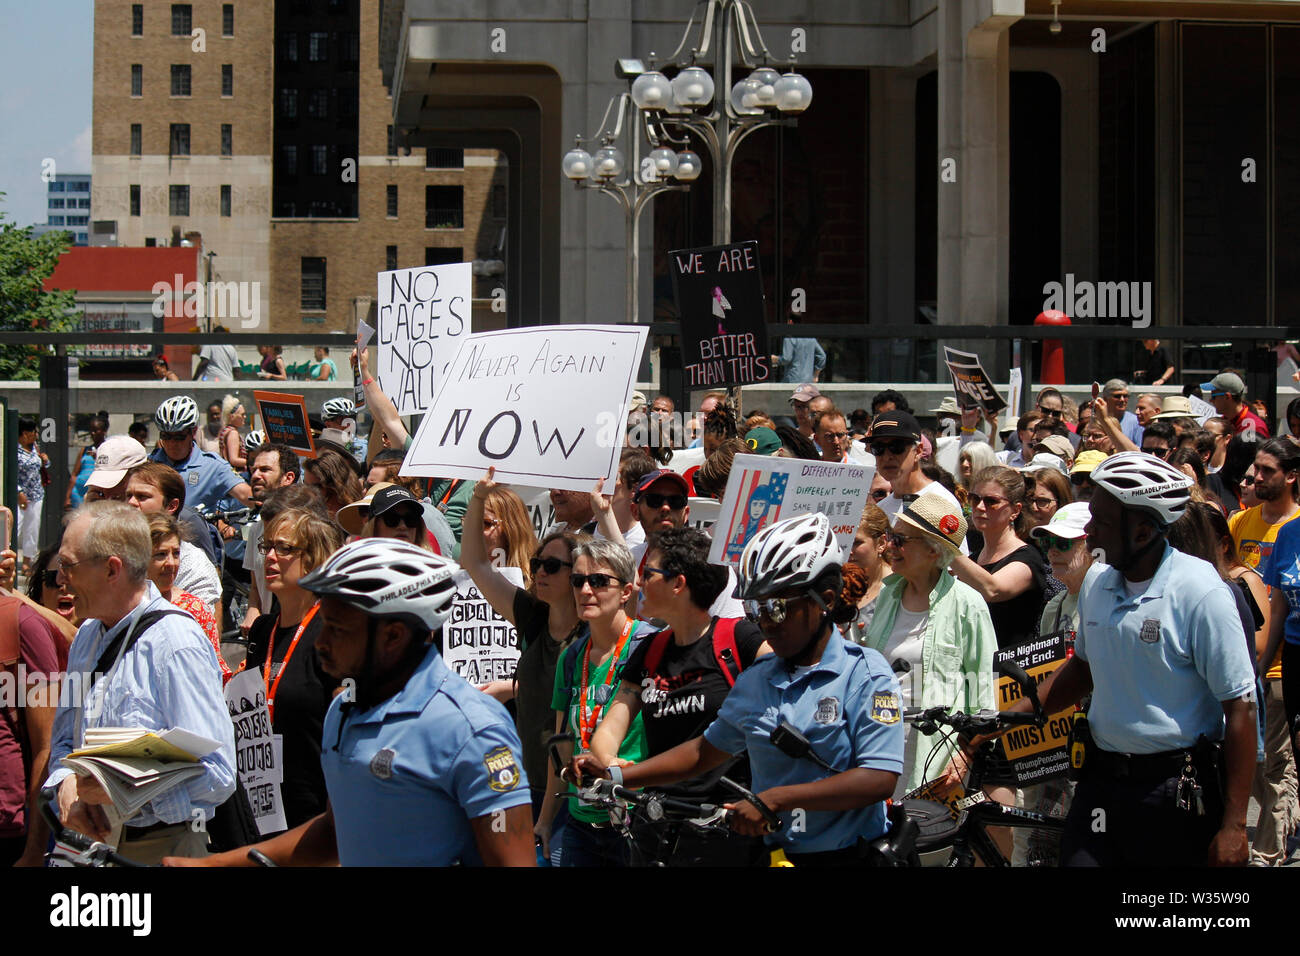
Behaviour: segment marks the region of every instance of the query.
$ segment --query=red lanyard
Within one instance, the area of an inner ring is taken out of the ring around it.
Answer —
[[[300,623],[276,674],[274,682],[270,682],[269,674],[274,667],[273,653],[275,634],[279,626],[279,617],[277,616],[276,626],[272,628],[268,644],[264,674],[264,679],[267,689],[267,705],[270,718],[274,718],[275,698],[279,684],[283,677],[293,653],[305,630],[320,607],[319,600],[307,612]]]
[[[587,694],[589,679],[589,668],[592,643],[589,639],[584,652],[579,699],[579,723],[581,747],[583,751],[589,750],[591,736],[600,720],[603,704],[596,704],[588,720],[587,701]],[[613,680],[617,663],[636,622],[630,619],[626,623],[611,658],[603,686],[609,686]]]

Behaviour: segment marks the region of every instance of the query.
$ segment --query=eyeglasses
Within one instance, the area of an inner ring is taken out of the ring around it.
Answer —
[[[279,558],[291,559],[296,555],[304,552],[305,548],[292,546],[282,542],[268,542],[262,541],[257,546],[258,552],[264,556],[270,554],[273,550]]]
[[[60,557],[61,569],[65,574],[69,570],[77,567],[82,564],[97,561],[106,560],[108,556],[92,556],[76,561],[69,561]]]
[[[166,442],[183,440],[189,437],[189,432],[188,431],[174,432],[160,432],[160,440]]]
[[[665,569],[645,565],[642,569],[642,575],[651,574],[658,574],[667,579],[675,576]]]
[[[575,590],[581,590],[585,585],[590,584],[592,590],[600,590],[616,584],[621,585],[625,583],[622,579],[608,573],[578,574],[570,574],[570,585]]]
[[[884,534],[884,537],[889,544],[897,548],[901,548],[907,543],[911,541],[917,541],[922,539],[915,536],[904,535],[893,531],[889,531]]]
[[[1241,478],[1239,483],[1245,485],[1253,485],[1256,480],[1254,476],[1246,475]]]
[[[395,529],[400,524],[404,524],[407,528],[418,529],[423,523],[423,516],[420,512],[407,509],[394,509],[384,513],[378,517],[388,529]]]
[[[1070,481],[1072,485],[1077,486],[1089,485],[1092,484],[1091,480],[1086,473],[1078,473],[1070,475]]]
[[[565,561],[552,556],[542,558],[534,556],[530,559],[529,563],[530,573],[536,575],[539,570],[543,570],[549,575],[553,575],[559,572],[561,567],[573,567],[572,561]]]
[[[981,504],[988,510],[992,510],[1003,503],[1009,503],[1009,499],[997,496],[983,496],[972,494],[968,499],[972,504],[972,508],[976,504]]]
[[[1039,535],[1039,540],[1043,550],[1056,550],[1063,553],[1069,553],[1080,539],[1076,538],[1065,538],[1059,537],[1053,534]]]
[[[878,502],[882,500],[890,494],[889,491],[882,489],[877,489],[870,492],[870,496],[874,501]]]
[[[660,509],[666,502],[670,510],[683,510],[688,502],[687,496],[679,494],[666,495],[648,492],[642,495],[641,500],[650,508],[654,510]]]
[[[1033,497],[1029,499],[1030,506],[1040,510],[1056,506],[1057,502],[1054,496],[1046,496],[1042,497]]]
[[[1154,447],[1144,447],[1140,450],[1144,453],[1163,459],[1167,457],[1171,449],[1167,447]]]
[[[828,432],[823,435],[825,439],[834,441],[837,443],[845,441],[848,437],[848,432],[840,432],[836,433]]]
[[[775,624],[780,624],[787,618],[789,605],[805,599],[806,595],[797,597],[783,598],[750,599],[743,602],[746,612],[751,618],[758,619],[764,614]]]
[[[42,582],[43,586],[53,588],[58,587],[59,583],[58,579],[59,569],[47,569],[42,576]]]
[[[881,456],[887,453],[896,456],[904,455],[915,443],[907,439],[899,438],[891,441],[873,441],[870,446],[870,450],[873,456]]]
[[[1053,409],[1045,408],[1041,405],[1037,407],[1041,414],[1045,416],[1050,416],[1056,418],[1063,418],[1064,413],[1064,409]]]

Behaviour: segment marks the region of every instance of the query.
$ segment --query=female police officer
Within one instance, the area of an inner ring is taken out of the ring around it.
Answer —
[[[606,768],[591,753],[578,756],[570,767],[574,772],[612,778],[632,787],[671,783],[705,774],[741,751],[748,751],[758,798],[781,817],[782,828],[766,837],[771,847],[783,849],[795,865],[861,865],[871,857],[867,844],[888,830],[884,802],[893,791],[902,766],[903,737],[897,681],[879,652],[847,643],[839,635],[831,619],[839,604],[841,551],[823,514],[798,516],[769,526],[749,541],[740,557],[738,596],[745,599],[774,652],[743,671],[705,734],[639,764]],[[787,721],[809,740],[814,757],[789,757],[771,742],[770,734]],[[734,829],[749,836],[767,833],[765,823],[756,808],[744,802],[731,805]]]
[[[505,708],[452,673],[428,638],[449,616],[455,592],[456,563],[399,539],[367,538],[348,544],[299,583],[320,597],[325,624],[315,646],[324,671],[344,680],[344,690],[333,700],[324,722],[322,761],[330,803],[322,815],[255,847],[276,863],[303,865],[447,865],[451,863],[530,866],[535,862],[529,789],[521,767],[519,738]],[[244,849],[199,860],[166,862],[217,865],[250,865]]]

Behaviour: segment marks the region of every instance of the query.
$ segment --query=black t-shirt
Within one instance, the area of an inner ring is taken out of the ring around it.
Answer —
[[[714,655],[713,635],[719,621],[715,617],[707,633],[689,645],[681,646],[670,636],[654,675],[647,673],[645,661],[656,634],[645,640],[631,655],[623,673],[624,681],[641,686],[641,711],[649,755],[654,756],[701,735],[714,720],[731,688]],[[750,779],[747,759],[743,755],[728,761],[714,771],[662,790],[675,795],[730,800],[735,799],[735,792],[718,784],[723,775],[742,782]],[[764,638],[758,626],[749,620],[739,620],[735,627],[735,642],[742,670],[751,666]]]
[[[324,622],[318,612],[304,631],[276,689],[273,731],[283,736],[284,776],[281,789],[288,826],[292,828],[323,812],[328,798],[320,761],[323,720],[339,682],[321,670],[314,644]],[[250,629],[247,663],[248,669],[259,668],[265,662],[267,645],[278,616],[278,602],[273,599],[271,611],[258,617]],[[297,630],[297,624],[277,629],[274,637],[273,662],[281,664]]]
[[[551,706],[556,667],[561,653],[586,626],[581,625],[563,641],[556,642],[549,634],[549,605],[522,589],[516,589],[513,605],[513,613],[522,648],[515,675],[516,724],[522,744],[524,768],[533,790],[542,790],[546,785],[548,756],[544,742],[555,733],[555,716]]]
[[[1005,647],[1031,639],[1035,636],[1047,594],[1047,581],[1049,570],[1041,551],[1036,547],[1026,544],[999,561],[979,566],[992,574],[1013,563],[1019,562],[1028,565],[1033,575],[1030,586],[1023,592],[1010,600],[988,604],[999,648]]]
[[[1173,365],[1170,355],[1164,346],[1160,345],[1152,352],[1148,352],[1144,349],[1146,360],[1144,371],[1143,384],[1152,384],[1163,375],[1165,371]]]

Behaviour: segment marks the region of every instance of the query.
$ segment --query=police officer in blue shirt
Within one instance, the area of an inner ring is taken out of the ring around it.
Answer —
[[[535,865],[531,794],[522,768],[520,740],[505,707],[451,672],[430,639],[452,612],[457,564],[397,538],[368,538],[349,543],[299,583],[320,597],[324,627],[314,646],[324,671],[343,680],[344,689],[333,701],[324,720],[322,762],[330,803],[323,815],[255,847],[276,863],[300,865]],[[212,865],[248,865],[247,850],[236,850],[200,861]]]
[[[232,497],[245,504],[251,500],[251,489],[223,458],[200,450],[194,440],[199,422],[199,409],[190,396],[175,396],[161,403],[155,413],[155,420],[160,430],[160,448],[151,453],[150,460],[173,467],[186,483],[186,506],[215,509],[223,498]]]
[[[1186,508],[1191,480],[1176,468],[1151,455],[1131,452],[1111,456],[1090,474],[1095,488],[1087,532],[1090,546],[1101,551],[1104,563],[1093,567],[1081,588],[1075,654],[1042,686],[1043,709],[1054,714],[1093,693],[1087,717],[1091,735],[1081,779],[1069,813],[1061,851],[1063,866],[1244,865],[1249,859],[1245,816],[1256,764],[1255,677],[1239,613],[1227,586],[1210,564],[1167,546],[1166,529]],[[1011,709],[1029,709],[1028,700]]]
[[[739,752],[748,751],[756,796],[781,818],[781,828],[770,834],[759,810],[745,801],[729,804],[732,828],[748,835],[766,834],[770,848],[781,849],[794,865],[870,865],[875,860],[868,844],[888,830],[884,801],[892,794],[903,763],[904,740],[898,681],[879,652],[844,642],[833,624],[840,609],[840,551],[825,515],[811,513],[775,523],[753,537],[740,557],[738,595],[746,600],[774,653],[758,660],[741,674],[714,721],[702,736],[639,764],[604,769],[591,753],[574,758],[571,773],[611,778],[630,787],[666,784],[704,774]],[[787,721],[810,741],[813,758],[789,756],[770,741],[771,733]]]

